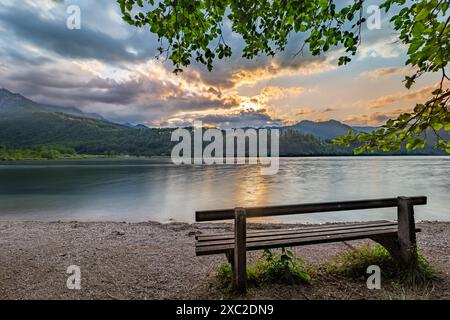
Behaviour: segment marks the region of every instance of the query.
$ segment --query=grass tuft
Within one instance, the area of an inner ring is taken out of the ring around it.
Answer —
[[[427,261],[420,252],[420,250],[417,251],[418,261],[414,267],[406,269],[397,263],[383,246],[379,245],[373,246],[368,244],[359,247],[353,250],[339,255],[330,263],[326,267],[326,271],[330,273],[344,274],[348,276],[355,277],[367,276],[366,271],[368,266],[373,265],[379,266],[382,271],[382,276],[386,279],[388,279],[411,288],[428,286],[431,281],[436,279],[436,275]]]
[[[432,294],[434,287],[431,282],[421,285],[413,284],[407,285],[396,282],[394,282],[391,288],[385,293],[384,298],[386,300],[428,300]]]
[[[247,282],[248,286],[258,287],[265,284],[278,283],[285,284],[308,283],[311,279],[310,273],[302,266],[306,263],[303,260],[297,257],[289,250],[283,248],[280,252],[276,251],[266,250],[263,252],[262,257],[254,261],[251,265],[247,266]],[[232,283],[233,279],[232,268],[230,264],[223,264],[218,268],[217,276],[220,288],[232,288]]]

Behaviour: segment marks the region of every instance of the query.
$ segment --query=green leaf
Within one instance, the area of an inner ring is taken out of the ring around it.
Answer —
[[[433,125],[432,123],[432,128],[437,131],[441,130],[444,126],[442,123],[434,123]]]
[[[446,123],[444,126],[444,130],[449,131],[450,131],[450,122]]]
[[[426,8],[424,8],[419,12],[415,18],[415,21],[421,21],[426,19],[430,13],[429,9],[425,7]]]

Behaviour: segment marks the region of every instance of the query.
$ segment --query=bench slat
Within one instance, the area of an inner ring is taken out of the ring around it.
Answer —
[[[301,237],[293,239],[284,239],[265,241],[253,242],[247,243],[246,251],[286,247],[291,247],[303,245],[307,245],[331,242],[354,240],[370,238],[371,236],[380,235],[397,235],[397,228],[390,228],[392,229],[374,230],[373,231],[367,230],[359,232],[338,234],[328,236],[324,235],[311,237]],[[215,245],[203,247],[196,247],[196,256],[206,255],[226,253],[234,249],[234,244],[228,244],[224,245]],[[416,232],[421,231],[417,227]]]
[[[382,199],[359,200],[353,201],[346,201],[319,203],[313,203],[289,205],[278,206],[258,207],[245,208],[248,219],[249,218],[285,215],[325,212],[372,209],[379,208],[398,207],[398,198],[384,198]],[[199,222],[234,219],[234,209],[224,209],[222,210],[218,210],[196,211],[196,221]],[[428,199],[424,196],[417,196],[415,197],[410,197],[413,206],[418,205],[425,205]]]
[[[378,226],[394,226],[398,224],[396,222],[384,221],[372,221],[374,222],[356,223],[341,225],[335,225],[317,226],[296,228],[286,229],[271,229],[259,230],[247,231],[247,238],[264,236],[273,235],[278,235],[298,233],[307,233],[319,231],[328,231],[359,228],[364,228]],[[234,239],[234,232],[222,232],[224,233],[208,234],[204,234],[196,235],[196,239],[200,242],[205,241],[224,240],[229,239]]]
[[[324,236],[329,236],[341,234],[346,234],[362,232],[367,231],[376,231],[383,230],[394,231],[398,231],[397,225],[392,226],[379,226],[367,228],[346,229],[329,231],[329,230],[318,231],[309,233],[295,233],[279,235],[280,234],[271,234],[263,236],[247,238],[247,243],[276,240],[290,239],[311,237]],[[219,245],[234,244],[234,239],[227,239],[223,240],[218,240],[199,242],[197,243],[197,247],[203,247],[208,246]]]

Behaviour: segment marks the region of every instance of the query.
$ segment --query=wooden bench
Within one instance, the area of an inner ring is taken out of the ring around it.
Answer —
[[[196,236],[196,256],[219,254],[225,254],[233,267],[234,283],[236,289],[240,291],[246,291],[246,251],[253,250],[287,247],[361,239],[371,239],[383,245],[402,265],[409,266],[417,260],[416,245],[416,233],[421,230],[415,227],[413,206],[418,205],[424,205],[428,202],[426,196],[418,197],[404,197],[381,199],[321,203],[264,207],[242,208],[196,212],[196,221],[201,222],[234,219],[234,232],[228,232],[213,234],[201,234]],[[338,211],[384,208],[397,207],[397,222],[383,221],[319,226],[290,229],[279,229],[251,231],[247,232],[246,219],[250,218]]]

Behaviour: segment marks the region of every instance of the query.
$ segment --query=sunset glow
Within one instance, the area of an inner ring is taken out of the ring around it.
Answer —
[[[157,41],[152,33],[134,28],[121,21],[119,9],[114,1],[78,1],[83,13],[82,30],[65,31],[65,6],[49,0],[41,1],[30,0],[17,7],[10,1],[2,0],[0,11],[1,76],[0,86],[15,92],[19,92],[33,100],[54,105],[74,106],[86,112],[94,112],[114,121],[125,123],[141,123],[150,126],[167,126],[186,125],[197,119],[215,126],[263,126],[269,124],[291,124],[305,119],[319,121],[334,119],[354,125],[381,125],[390,117],[411,109],[415,103],[424,99],[435,84],[435,79],[426,76],[409,91],[402,85],[402,79],[412,71],[402,65],[405,58],[402,47],[392,40],[391,26],[387,18],[382,21],[382,30],[363,30],[363,39],[359,52],[352,63],[343,67],[336,66],[340,48],[331,50],[324,56],[293,55],[296,48],[291,48],[273,58],[263,56],[250,61],[235,54],[230,60],[218,61],[214,71],[208,72],[204,67],[195,64],[180,75],[172,74],[173,68],[169,61],[155,59]],[[239,48],[239,39],[228,29],[226,35],[228,41]],[[100,17],[95,13],[105,10],[110,14]]]

